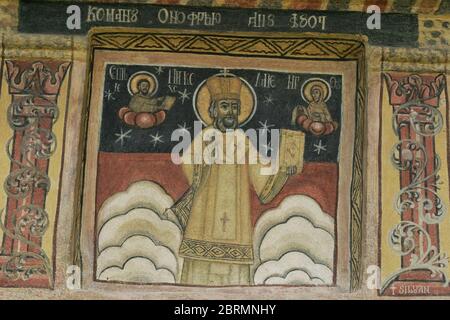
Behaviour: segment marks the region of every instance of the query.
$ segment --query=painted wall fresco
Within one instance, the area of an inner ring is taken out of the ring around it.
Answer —
[[[359,77],[352,61],[346,68],[333,66],[332,59],[339,59],[333,43],[348,44],[342,48],[358,64],[362,59],[362,42],[344,38],[338,41],[326,38],[268,37],[263,42],[272,44],[289,43],[284,52],[260,50],[260,44],[250,35],[235,37],[216,34],[194,35],[169,32],[147,34],[131,32],[100,32],[92,38],[94,51],[90,98],[83,210],[82,233],[94,246],[81,247],[81,252],[94,251],[94,273],[94,281],[146,284],[165,283],[204,286],[288,285],[354,287],[360,280],[357,272],[349,274],[344,257],[351,256],[357,271],[361,268],[361,257],[356,244],[347,239],[347,232],[362,232],[348,229],[348,221],[358,222],[361,218],[360,190],[355,185],[361,178],[361,172],[351,170],[351,164],[363,160],[354,154],[362,149],[353,116],[361,123],[364,106],[357,101],[357,89],[363,87],[364,79]],[[258,140],[245,142],[248,154],[253,149],[266,157],[273,155],[280,161],[275,172],[266,175],[260,170],[269,168],[257,162],[207,162],[174,163],[173,152],[180,141],[172,136],[177,129],[188,142],[187,154],[195,156],[196,147],[205,148],[200,154],[201,160],[212,145],[204,135],[211,128],[219,129],[220,136],[227,133],[250,136],[258,131]],[[285,57],[306,57],[316,44],[323,44],[326,55],[313,66],[304,61],[294,63]],[[236,101],[236,119],[228,112],[221,116],[217,108],[228,101]],[[116,51],[110,42],[125,36],[129,38],[127,47]],[[215,42],[233,44],[219,53],[205,45]],[[246,53],[259,51],[266,59],[246,57]],[[131,53],[137,64],[123,64]],[[237,54],[231,57],[225,53],[232,48]],[[280,137],[273,137],[273,130],[281,130]],[[156,50],[152,42],[166,46]],[[142,241],[150,243],[143,252]],[[338,172],[349,170],[349,174],[342,176]],[[354,211],[348,198],[354,199]]]
[[[162,29],[116,25],[112,28],[95,28],[72,34],[55,22],[53,35],[34,33],[22,22],[19,1],[0,1],[1,48],[0,129],[0,214],[0,297],[26,297],[31,293],[46,297],[81,298],[145,298],[194,296],[200,298],[245,297],[265,298],[275,295],[281,298],[364,298],[369,299],[438,297],[449,298],[450,205],[449,180],[448,48],[450,8],[447,1],[376,1],[383,13],[396,12],[416,23],[407,26],[412,41],[394,42],[401,32],[389,23],[384,35],[356,30],[306,30],[311,33],[269,29],[270,17],[256,16],[252,22],[265,25],[252,30],[244,21],[240,31],[217,31],[208,27],[166,26]],[[200,137],[210,127],[241,133],[250,130],[268,133],[268,141],[244,139],[247,151],[255,148],[260,157],[277,156],[281,163],[278,173],[264,177],[258,174],[259,164],[176,164],[170,154],[180,141],[170,138],[176,130],[180,139],[186,137],[189,154],[196,145],[208,146]],[[283,15],[312,11],[311,16],[327,16],[329,22],[348,11],[353,15],[365,11],[372,1],[214,1],[183,1],[183,10],[229,7],[285,9]],[[279,128],[279,141],[269,133]],[[156,5],[174,9],[160,0]]]

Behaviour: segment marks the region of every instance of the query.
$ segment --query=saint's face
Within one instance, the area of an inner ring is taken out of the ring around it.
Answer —
[[[228,129],[233,129],[237,128],[239,124],[238,119],[239,114],[240,110],[240,101],[236,99],[224,99],[222,100],[218,100],[216,106],[216,125],[220,131],[224,131]]]
[[[150,84],[149,82],[144,80],[144,81],[139,82],[138,88],[140,93],[143,95],[147,95],[149,92]]]
[[[313,88],[311,93],[313,98],[314,102],[320,102],[322,94],[320,89],[316,88]]]

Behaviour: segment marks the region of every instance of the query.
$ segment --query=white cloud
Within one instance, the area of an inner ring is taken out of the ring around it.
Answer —
[[[294,216],[284,223],[279,224],[270,229],[266,234],[260,246],[260,261],[277,260],[285,253],[293,251],[297,251],[305,253],[316,262],[323,264],[331,268],[333,264],[334,248],[334,241],[332,236],[326,231],[316,227],[308,220],[302,217]]]
[[[167,219],[162,217],[162,213],[173,204],[173,200],[158,184],[148,181],[136,183],[130,186],[127,191],[118,193],[106,200],[99,213],[98,221],[99,229],[97,230],[98,236],[97,277],[103,280],[111,280],[144,283],[151,283],[156,282],[161,283],[168,282],[172,283],[180,278],[183,259],[178,257],[178,252],[182,237],[182,233],[174,217]]]
[[[258,221],[255,227],[254,236],[255,264],[252,268],[255,284],[291,284],[295,285],[316,284],[331,284],[333,276],[335,243],[334,236],[334,219],[322,210],[316,201],[308,196],[300,195],[293,195],[285,198],[278,207],[265,212]]]
[[[324,285],[324,283],[321,279],[315,278],[311,278],[306,272],[299,270],[294,270],[289,273],[285,278],[279,277],[272,277],[268,279],[265,283],[267,285]]]
[[[163,188],[156,183],[149,181],[141,181],[132,184],[126,191],[115,194],[105,201],[99,211],[97,223],[100,227],[107,221],[116,216],[124,214],[133,209],[138,208],[148,208],[161,216],[164,211],[172,206],[174,202],[172,198],[167,194]]]
[[[97,275],[101,274],[101,272],[110,267],[117,266],[117,267],[122,266],[124,262],[129,260],[134,257],[142,257],[152,261],[157,269],[168,269],[176,278],[180,268],[175,253],[165,246],[157,245],[148,237],[140,235],[136,235],[129,238],[120,246],[108,247],[101,252],[97,259]]]
[[[177,226],[171,221],[161,219],[158,214],[149,209],[142,208],[140,209],[134,209],[127,213],[119,216],[117,216],[106,222],[99,232],[98,241],[98,247],[99,253],[108,247],[121,245],[126,239],[134,235],[143,235],[148,237],[155,241],[160,243],[167,247],[174,252],[177,251],[181,242],[181,232]]]
[[[118,281],[140,283],[175,283],[175,279],[173,275],[169,270],[156,268],[154,263],[145,258],[140,257],[136,257],[129,260],[121,267],[112,267],[108,268],[101,273],[99,277],[100,280],[113,281]]]
[[[278,284],[301,285],[317,285],[332,284],[333,278],[333,271],[325,265],[316,263],[305,254],[300,252],[289,252],[284,255],[278,260],[273,260],[265,262],[258,267],[254,275],[254,281],[256,285],[267,284]]]
[[[310,197],[303,195],[292,195],[285,198],[278,207],[265,211],[256,224],[254,234],[254,249],[256,262],[263,262],[269,260],[277,260],[284,254],[290,251],[298,251],[307,253],[312,258],[317,262],[323,263],[331,267],[332,263],[334,246],[334,219],[322,210],[317,202]]]
[[[304,217],[311,221],[316,227],[321,228],[327,231],[334,236],[334,219],[324,212],[322,210],[317,202],[310,197],[303,195],[292,195],[285,198],[278,207],[265,211],[259,219],[256,224],[254,232],[254,240],[255,248],[259,248],[262,239],[268,230],[275,225],[285,222],[292,216],[299,216]]]

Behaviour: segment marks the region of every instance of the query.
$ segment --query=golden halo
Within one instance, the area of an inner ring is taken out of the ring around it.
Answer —
[[[134,95],[138,93],[139,91],[138,87],[138,83],[142,80],[147,80],[150,84],[148,96],[152,96],[157,92],[158,88],[158,81],[156,77],[156,76],[151,73],[143,71],[139,71],[141,72],[137,72],[130,77],[128,81],[128,90],[130,94],[130,95]]]
[[[257,100],[256,95],[253,89],[249,83],[244,79],[239,77],[242,82],[240,97],[241,102],[240,113],[238,117],[239,126],[242,126],[249,122],[255,113],[256,112]],[[209,114],[209,109],[211,101],[211,96],[206,84],[206,80],[203,80],[197,88],[194,93],[193,104],[194,111],[197,117],[203,124],[207,126],[212,124],[213,120]],[[232,74],[228,73],[227,76],[233,76]],[[220,76],[224,74],[218,74]]]
[[[305,101],[310,102],[314,101],[313,100],[311,93],[313,87],[319,87],[322,91],[323,97],[323,101],[325,102],[330,98],[331,94],[331,90],[330,86],[325,80],[317,78],[311,78],[313,79],[308,79],[303,85],[301,91],[302,97]]]

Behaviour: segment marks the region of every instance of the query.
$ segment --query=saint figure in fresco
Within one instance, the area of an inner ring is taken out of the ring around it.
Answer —
[[[329,98],[331,94],[328,83],[321,79],[311,79],[305,83],[302,89],[302,96],[308,103],[308,107],[298,106],[293,110],[293,117],[292,122],[297,124],[314,135],[328,135],[335,131],[338,127],[338,123],[334,121],[328,109],[326,102]]]
[[[182,284],[213,286],[240,285],[251,285],[250,266],[254,263],[253,250],[253,229],[251,215],[251,188],[253,187],[262,203],[268,203],[278,194],[289,177],[302,170],[304,145],[304,132],[287,130],[281,133],[279,153],[279,169],[274,175],[262,175],[260,169],[265,165],[244,163],[224,164],[183,164],[183,169],[191,188],[167,211],[177,216],[184,232],[178,255],[184,258],[181,280]],[[252,116],[256,101],[252,96],[253,91],[249,84],[237,76],[220,74],[211,77],[200,85],[197,97],[197,113],[207,126],[203,131],[214,128],[224,135],[231,130],[237,135],[244,134],[238,127]],[[201,133],[194,138],[186,154],[190,154],[196,145],[195,139],[202,139],[201,144],[206,149],[209,142],[203,141]],[[246,154],[255,146],[244,136]]]
[[[132,96],[127,107],[122,107],[119,111],[119,117],[127,124],[131,126],[137,126],[144,129],[147,129],[160,124],[166,119],[166,114],[174,105],[176,98],[172,96],[166,96],[154,97],[158,89],[158,81],[155,75],[147,72],[138,72],[129,78],[128,88],[129,92]]]
[[[137,113],[142,112],[147,112],[154,113],[160,110],[168,109],[163,103],[166,97],[153,97],[149,94],[150,92],[150,82],[146,79],[141,79],[137,84],[138,92],[133,95],[129,103],[129,108],[133,111]]]

